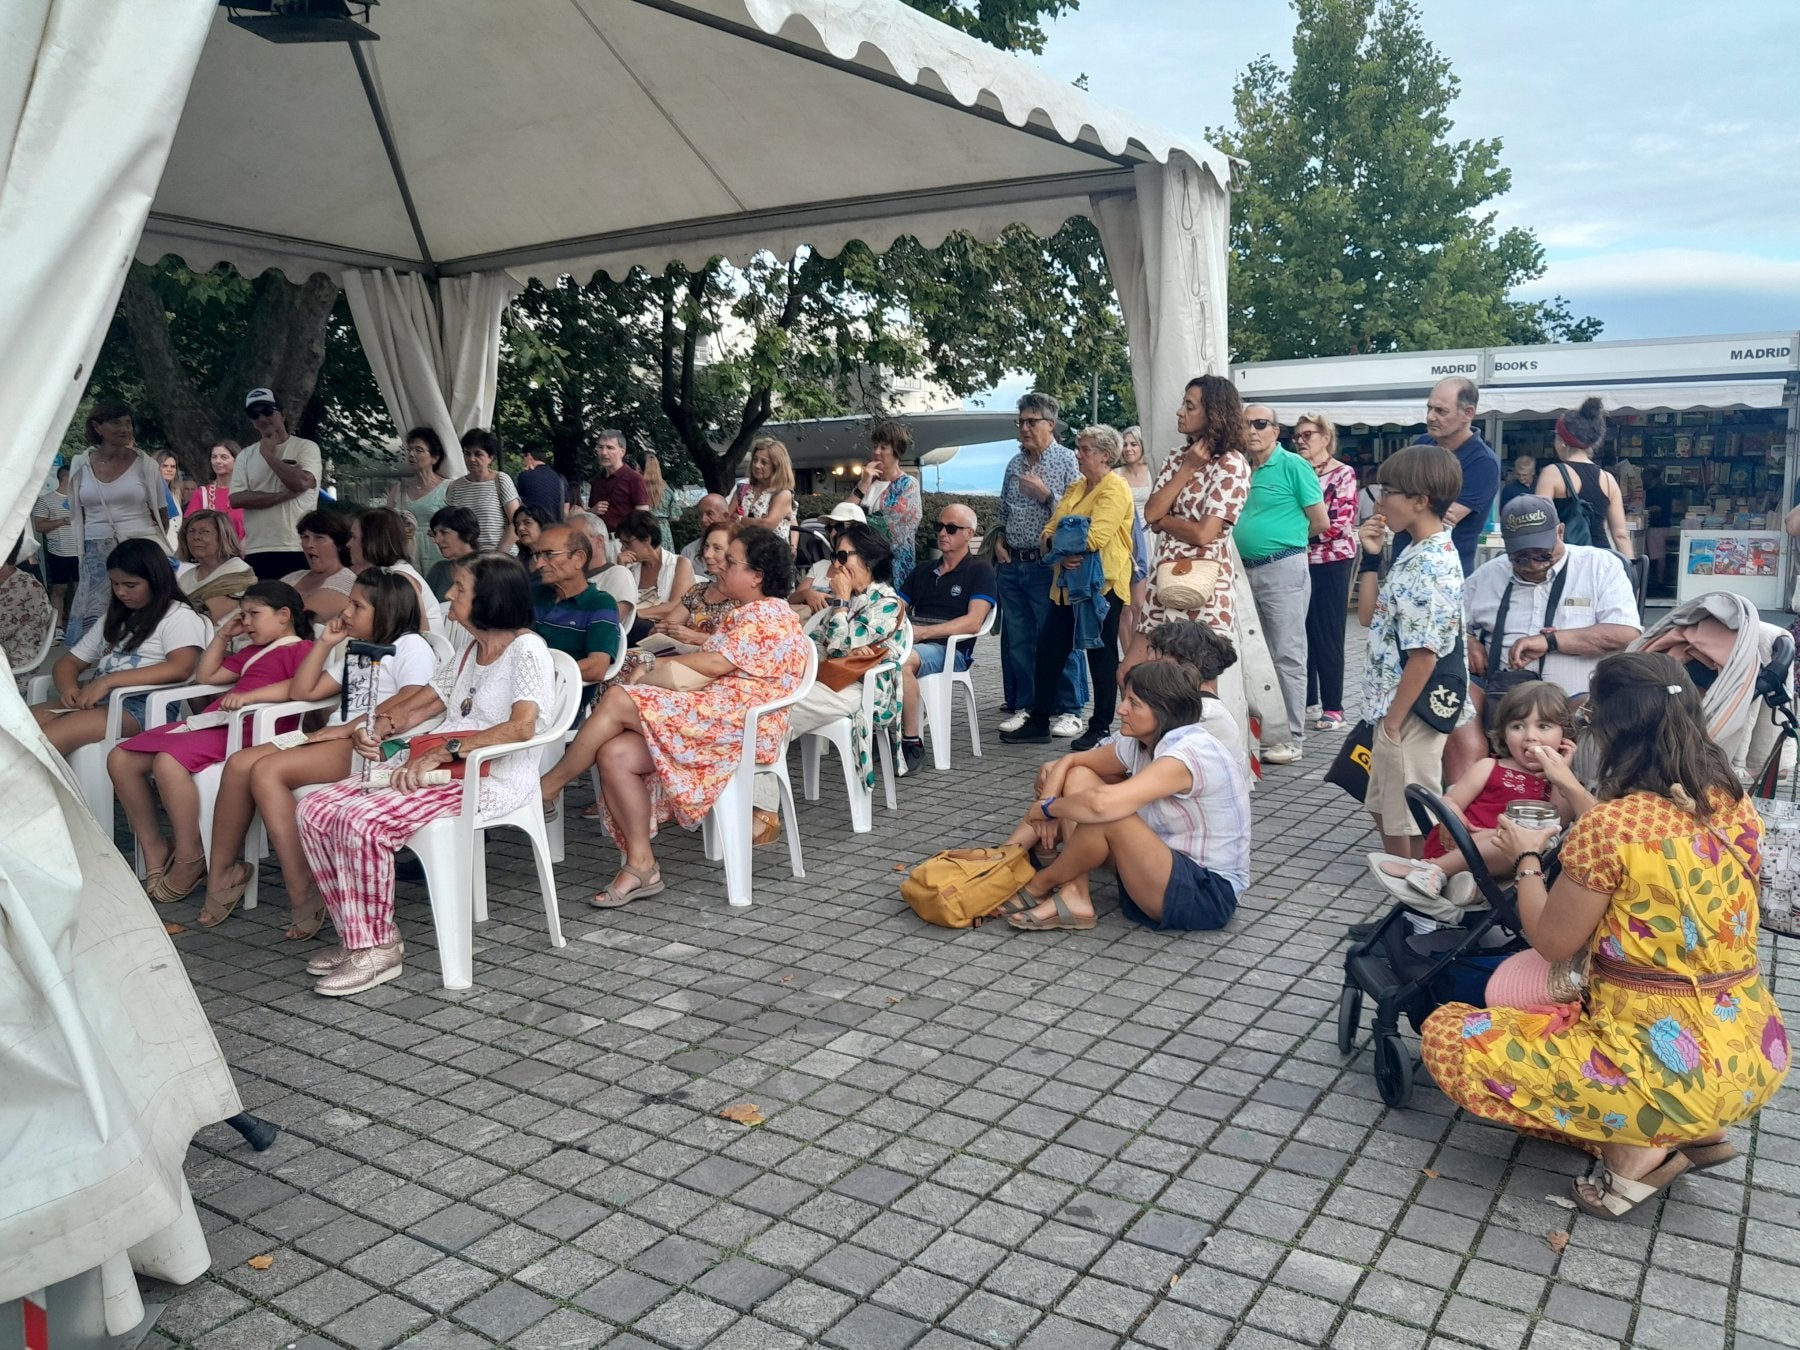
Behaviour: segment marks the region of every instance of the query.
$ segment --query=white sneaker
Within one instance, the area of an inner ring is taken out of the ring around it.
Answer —
[[[1016,731],[1023,727],[1029,719],[1029,711],[1017,711],[1000,722],[998,729],[1004,732],[1011,732]]]
[[[1302,757],[1302,750],[1300,746],[1292,743],[1286,743],[1262,749],[1261,758],[1264,763],[1279,765],[1286,765],[1298,762]]]
[[[1050,724],[1051,734],[1057,738],[1072,739],[1081,735],[1086,728],[1088,722],[1081,714],[1070,712],[1055,715]]]

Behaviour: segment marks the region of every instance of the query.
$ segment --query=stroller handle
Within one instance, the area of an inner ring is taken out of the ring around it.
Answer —
[[[1480,894],[1506,927],[1515,932],[1521,931],[1515,891],[1501,888],[1491,875],[1464,822],[1437,794],[1415,783],[1407,787],[1405,793],[1409,809],[1423,833],[1428,834],[1434,826],[1441,826],[1462,855]]]

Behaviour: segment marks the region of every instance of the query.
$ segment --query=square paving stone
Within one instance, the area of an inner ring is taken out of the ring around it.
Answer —
[[[1111,1350],[1120,1343],[1121,1337],[1111,1332],[1053,1314],[1038,1324],[1022,1342],[1022,1350]]]
[[[335,1319],[324,1328],[327,1334],[359,1350],[374,1350],[395,1344],[431,1320],[429,1312],[390,1294],[382,1294]]]
[[[643,1313],[670,1293],[671,1286],[632,1271],[618,1270],[602,1279],[575,1299],[577,1305],[623,1325],[630,1325]]]
[[[447,1257],[403,1281],[398,1287],[398,1293],[439,1313],[445,1312],[498,1282],[498,1277],[453,1257]]]
[[[738,1314],[723,1305],[689,1292],[679,1292],[636,1321],[634,1329],[680,1350],[697,1350],[736,1320]]]
[[[198,1350],[266,1350],[270,1347],[297,1344],[309,1338],[301,1327],[278,1316],[266,1308],[251,1310],[212,1330],[191,1343]],[[165,1341],[165,1345],[175,1345],[174,1341]]]
[[[378,1291],[367,1283],[339,1270],[326,1270],[314,1278],[279,1295],[273,1302],[277,1308],[299,1320],[314,1326],[322,1327],[348,1310],[373,1297]]]
[[[782,1288],[791,1278],[785,1273],[738,1256],[727,1261],[704,1274],[693,1285],[696,1291],[742,1312],[747,1312]]]
[[[846,1350],[908,1350],[928,1329],[925,1323],[871,1304],[862,1304],[824,1334],[824,1343]]]
[[[515,1283],[507,1282],[498,1285],[456,1310],[456,1319],[503,1343],[543,1318],[555,1307],[554,1302],[536,1291]]]
[[[671,1285],[687,1285],[719,1260],[720,1254],[716,1248],[679,1236],[669,1236],[631,1259],[632,1266],[641,1272]]]

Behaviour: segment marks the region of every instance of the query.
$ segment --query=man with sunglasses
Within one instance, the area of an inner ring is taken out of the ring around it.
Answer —
[[[269,387],[250,389],[245,398],[246,415],[257,431],[258,443],[237,455],[229,491],[232,508],[243,508],[243,557],[260,580],[276,580],[308,566],[300,547],[298,521],[317,507],[322,463],[320,447],[312,441],[289,434],[279,402]]]
[[[1466,581],[1463,595],[1473,704],[1484,715],[1452,733],[1445,751],[1446,782],[1456,780],[1488,752],[1482,730],[1486,703],[1495,703],[1512,685],[1539,678],[1560,686],[1573,700],[1585,699],[1593,671],[1602,656],[1624,650],[1642,631],[1631,573],[1611,549],[1566,544],[1555,507],[1548,499],[1529,494],[1513,497],[1500,511],[1500,528],[1507,553],[1481,566]]]
[[[908,605],[914,627],[914,645],[903,665],[902,753],[905,773],[913,772],[923,760],[919,677],[939,674],[945,667],[948,637],[976,633],[997,601],[998,588],[994,568],[970,552],[978,522],[973,509],[960,503],[943,507],[935,528],[941,559],[936,565],[922,561],[902,582],[898,592]],[[966,670],[973,661],[974,640],[958,644],[955,670]]]

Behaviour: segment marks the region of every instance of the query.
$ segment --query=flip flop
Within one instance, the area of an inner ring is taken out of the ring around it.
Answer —
[[[1671,1150],[1667,1158],[1656,1168],[1637,1181],[1620,1177],[1601,1165],[1590,1179],[1578,1180],[1572,1186],[1574,1200],[1584,1212],[1609,1221],[1624,1219],[1641,1205],[1653,1199],[1693,1166],[1686,1155],[1679,1150]],[[1584,1187],[1593,1188],[1598,1198],[1590,1198]]]
[[[1096,925],[1096,919],[1092,914],[1083,922],[1077,920],[1058,892],[1049,897],[1058,917],[1053,922],[1035,918],[1028,912],[1007,915],[1007,923],[1021,931],[1084,931],[1093,929]]]
[[[628,864],[622,864],[620,869],[638,880],[638,888],[622,893],[616,891],[617,879],[589,902],[599,908],[618,908],[636,900],[661,893],[667,888],[658,873],[658,880],[651,882],[649,874]]]

